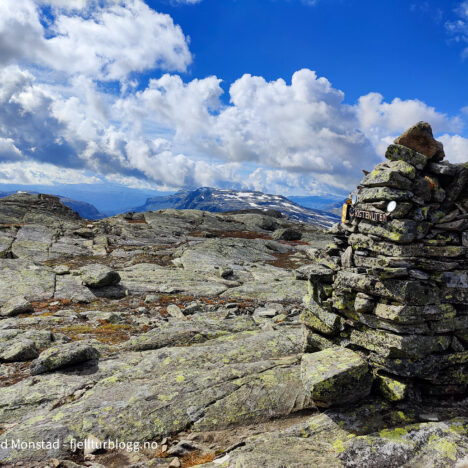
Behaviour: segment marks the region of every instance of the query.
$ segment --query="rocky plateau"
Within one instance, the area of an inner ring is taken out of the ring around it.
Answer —
[[[381,246],[395,250],[412,247],[422,235],[410,221],[404,230],[394,219],[394,232],[368,221],[326,231],[320,226],[257,213],[211,213],[195,210],[165,210],[126,214],[95,221],[84,220],[54,197],[38,194],[16,194],[0,199],[0,462],[10,467],[130,467],[175,468],[196,466],[250,468],[354,467],[467,467],[468,463],[467,345],[465,327],[466,276],[456,275],[450,291],[455,307],[423,309],[430,319],[421,320],[422,307],[432,305],[435,291],[426,290],[424,303],[403,311],[396,305],[415,283],[429,281],[424,271],[444,268],[439,274],[467,269],[466,206],[467,185],[465,177],[445,195],[443,214],[431,223],[426,212],[425,236],[434,224],[460,223],[417,251],[423,266],[393,264],[380,268],[366,252]],[[420,188],[427,199],[405,200],[416,168],[432,158],[439,171],[455,170],[441,162],[441,147],[434,143],[429,156],[414,152],[412,160],[386,166],[366,179],[365,195],[377,190],[381,199],[389,182],[400,206],[418,202],[423,209],[432,197],[428,188]],[[456,374],[424,375],[435,389],[442,379],[443,395],[432,391],[423,396],[416,385],[399,378],[403,368],[426,357],[451,360],[456,353]],[[393,275],[400,281],[390,293],[371,275],[378,299],[373,298],[361,283],[362,270],[349,271],[350,247],[361,268],[372,268],[373,275]],[[396,342],[365,340],[364,331],[386,327],[398,338]],[[425,264],[423,250],[448,247],[445,252]],[[358,302],[363,317],[344,313]],[[394,313],[403,320],[375,315],[379,303],[382,313]],[[409,149],[414,139],[411,133],[399,145]],[[418,139],[418,150],[424,152],[427,135]],[[352,295],[352,305],[336,309]],[[466,167],[456,167],[457,174],[466,174]],[[455,391],[446,391],[452,378]],[[103,445],[106,441],[117,441],[115,446]],[[390,362],[400,370],[391,372]]]

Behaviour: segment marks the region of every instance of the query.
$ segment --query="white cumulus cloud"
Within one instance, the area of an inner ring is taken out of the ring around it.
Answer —
[[[94,7],[86,10],[86,14],[81,15],[79,10],[86,6],[86,2],[76,0],[69,4],[67,10],[60,8],[56,10],[52,22],[46,30],[41,22],[39,4],[33,0],[1,0],[0,5],[0,63],[8,63],[14,61],[26,61],[68,74],[84,74],[98,80],[124,80],[130,73],[159,68],[172,71],[185,71],[192,60],[187,39],[179,26],[175,24],[169,15],[159,13],[151,9],[143,0],[109,1],[99,5],[90,4]],[[65,2],[57,0],[53,2],[40,2],[62,7]]]
[[[144,87],[138,73],[157,67],[164,70],[185,71],[191,60],[187,37],[169,16],[158,13],[141,0],[0,0],[0,170],[0,181],[10,180],[21,183],[63,183],[67,181],[117,181],[126,185],[167,189],[206,186],[246,188],[279,193],[296,193],[346,192],[362,179],[361,169],[369,169],[382,159],[386,147],[394,137],[419,120],[428,120],[445,145],[448,159],[465,162],[468,151],[468,139],[455,135],[462,130],[462,118],[448,116],[419,100],[385,99],[381,94],[373,93],[360,97],[356,103],[346,103],[344,92],[333,87],[329,80],[308,69],[298,70],[291,78],[268,81],[264,77],[245,74],[232,83],[225,100],[221,77],[186,80],[174,73],[151,78]],[[108,86],[103,81],[120,81],[119,86]],[[53,17],[43,17],[45,6]]]

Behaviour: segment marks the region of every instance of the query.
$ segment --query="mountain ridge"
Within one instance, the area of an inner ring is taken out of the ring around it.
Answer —
[[[329,227],[339,220],[333,213],[304,207],[283,196],[263,193],[258,191],[219,189],[208,187],[201,187],[194,190],[181,190],[172,195],[148,198],[145,204],[135,208],[131,211],[137,212],[154,211],[164,209],[196,209],[211,212],[227,212],[245,210],[277,211],[293,220],[316,224],[322,227]]]

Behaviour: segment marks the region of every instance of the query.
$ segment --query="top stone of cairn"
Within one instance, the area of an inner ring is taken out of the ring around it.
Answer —
[[[421,121],[407,130],[394,141],[395,144],[402,145],[424,155],[425,156],[435,162],[443,160],[445,156],[442,143],[435,140],[430,124]]]

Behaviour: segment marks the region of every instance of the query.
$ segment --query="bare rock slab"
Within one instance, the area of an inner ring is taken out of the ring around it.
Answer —
[[[311,397],[317,406],[327,407],[345,404],[357,401],[369,395],[371,389],[373,378],[367,363],[359,355],[352,351],[344,348],[333,347],[325,349],[319,352],[303,355],[301,363],[301,379],[306,389],[311,392]]]
[[[27,300],[46,300],[53,297],[55,285],[55,274],[52,269],[36,265],[33,263],[20,259],[0,259],[0,304],[15,298],[23,297]]]
[[[30,371],[32,375],[41,374],[77,364],[98,359],[99,355],[98,351],[95,348],[88,344],[76,343],[69,343],[59,346],[52,347],[41,353],[38,358],[31,363]]]

